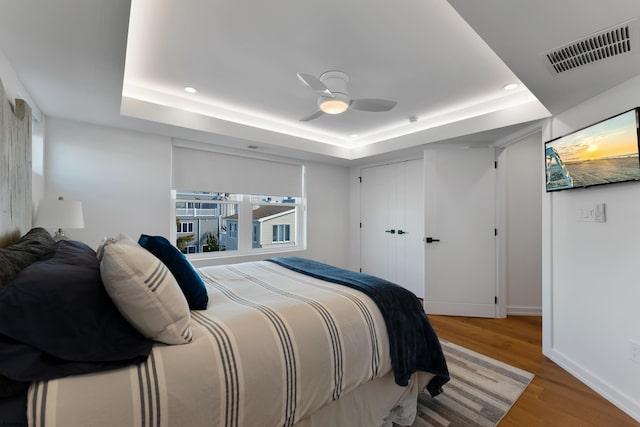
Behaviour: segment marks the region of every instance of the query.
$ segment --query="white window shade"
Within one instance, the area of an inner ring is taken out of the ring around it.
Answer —
[[[172,188],[178,190],[226,192],[240,194],[252,194],[301,197],[303,186],[303,166],[299,164],[245,157],[177,146],[173,146],[172,154]]]

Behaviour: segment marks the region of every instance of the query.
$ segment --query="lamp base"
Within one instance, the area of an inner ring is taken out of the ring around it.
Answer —
[[[54,241],[58,242],[59,241],[64,240],[68,240],[68,238],[65,234],[62,229],[59,228],[55,233],[53,237]]]

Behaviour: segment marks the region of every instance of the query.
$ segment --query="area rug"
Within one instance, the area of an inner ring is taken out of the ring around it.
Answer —
[[[520,369],[446,341],[441,340],[450,373],[451,379],[444,387],[444,392],[434,398],[424,391],[419,397],[417,418],[411,427],[431,427],[496,426],[509,410],[532,380],[534,375]]]

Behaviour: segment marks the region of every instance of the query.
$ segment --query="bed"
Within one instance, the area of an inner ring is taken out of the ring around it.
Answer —
[[[290,257],[196,269],[163,237],[141,235],[137,241],[122,235],[106,241],[97,252],[78,241],[36,244],[37,258],[0,285],[0,380],[0,389],[5,395],[0,403],[0,425],[59,426],[373,426],[410,425],[415,416],[418,393],[426,388],[435,396],[449,377],[441,347],[417,298],[407,290],[379,279],[302,258]],[[46,241],[41,230],[29,232]]]

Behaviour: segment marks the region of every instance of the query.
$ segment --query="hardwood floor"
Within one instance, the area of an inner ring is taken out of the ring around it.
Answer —
[[[540,317],[524,316],[512,316],[505,319],[488,319],[429,315],[429,318],[439,337],[520,368],[535,374],[535,378],[502,421],[499,427],[510,426],[608,426],[621,426],[638,427],[640,424],[547,358],[542,355],[542,326]]]

